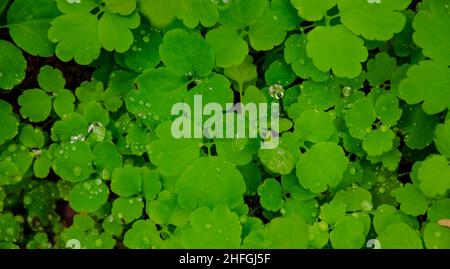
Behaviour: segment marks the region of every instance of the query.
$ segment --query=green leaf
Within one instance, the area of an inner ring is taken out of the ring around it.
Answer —
[[[4,144],[6,140],[12,139],[16,136],[18,132],[19,122],[15,115],[12,112],[12,106],[4,100],[0,100],[0,120],[2,123],[0,126],[0,145]]]
[[[371,156],[379,156],[384,153],[388,152],[392,149],[394,145],[393,141],[396,136],[394,132],[390,129],[385,130],[384,128],[380,128],[371,132],[367,134],[363,141],[362,146],[365,151]]]
[[[323,112],[314,110],[308,110],[303,112],[299,118],[295,122],[295,132],[297,132],[302,140],[307,141],[314,143],[317,143],[329,140],[332,135],[336,132],[333,122],[333,120],[327,112]]]
[[[297,150],[288,143],[282,137],[281,141],[277,147],[273,149],[259,149],[258,153],[261,163],[265,165],[270,171],[283,175],[289,174],[295,167],[299,154]]]
[[[396,58],[391,57],[385,52],[380,52],[374,57],[376,58],[370,59],[367,63],[367,79],[372,86],[377,86],[383,83],[391,78],[393,73],[397,68],[397,62]]]
[[[188,220],[190,216],[190,211],[185,210],[181,208],[177,205],[177,196],[173,193],[166,190],[162,190],[158,195],[157,200],[148,202],[147,203],[146,213],[158,224],[172,224],[178,226],[184,225]]]
[[[250,39],[250,43],[252,47],[256,50],[270,50],[279,45],[283,42],[286,36],[286,30],[279,20],[277,15],[273,12],[269,5],[255,23],[251,25],[248,31],[248,35]]]
[[[102,205],[106,203],[109,195],[109,190],[107,186],[100,178],[96,180],[88,180],[77,184],[71,189],[69,198],[70,206],[78,212],[94,212],[98,210]]]
[[[213,51],[208,44],[199,33],[186,31],[181,29],[176,29],[166,33],[164,37],[163,42],[159,49],[162,60],[168,69],[180,75],[205,77],[211,74],[214,64],[215,59]],[[190,44],[187,48],[184,44]]]
[[[401,205],[400,209],[405,213],[414,216],[418,216],[423,215],[427,212],[428,208],[429,201],[415,185],[409,183],[398,189],[394,190],[394,195],[396,199]]]
[[[179,2],[179,8],[177,16],[179,17],[188,28],[193,28],[197,27],[199,23],[206,27],[211,27],[215,25],[219,18],[219,13],[215,5],[214,1],[208,0],[187,0]]]
[[[199,141],[196,139],[177,139],[173,138],[168,128],[162,135],[158,135],[160,139],[152,141],[148,148],[148,151],[150,159],[158,168],[161,174],[171,176],[178,175],[184,171],[188,165],[198,158],[200,154],[200,150]],[[171,121],[160,125],[161,128],[165,124],[169,129],[170,127]]]
[[[163,28],[170,24],[176,17],[177,13],[179,9],[179,5],[180,1],[178,0],[154,0],[150,1],[144,0],[139,0],[139,11],[150,20],[151,23],[157,27]]]
[[[418,168],[418,172],[417,176],[420,182],[419,187],[424,194],[429,197],[432,198],[438,195],[445,195],[448,190],[450,190],[450,167],[447,160],[444,156],[438,155],[432,155],[420,164],[422,165]]]
[[[229,78],[236,82],[238,85],[240,91],[244,91],[244,84],[248,82],[250,82],[256,79],[258,75],[257,72],[257,68],[253,63],[253,57],[249,55],[247,55],[244,61],[239,65],[230,67],[224,70],[224,74]]]
[[[215,53],[216,63],[217,66],[225,68],[241,64],[249,52],[247,43],[240,37],[234,29],[226,26],[221,26],[212,30],[211,30],[206,34],[205,38],[211,48]]]
[[[311,79],[314,81],[321,82],[327,80],[329,77],[329,73],[320,71],[317,68],[313,63],[311,58],[307,56],[306,49],[306,35],[293,34],[285,41],[284,56],[286,62],[290,64],[294,72],[300,77],[304,79]]]
[[[450,15],[448,11],[449,2],[445,0],[444,1],[436,0],[430,0],[430,9],[421,9],[415,17],[413,24],[415,31],[413,35],[414,42],[423,49],[424,54],[434,60],[441,61],[447,65],[450,65],[450,39],[447,33],[447,30],[450,26]],[[429,31],[429,29],[433,29],[433,31]]]
[[[18,167],[13,163],[13,162],[5,160],[0,160],[0,172],[1,170],[0,174],[0,186],[5,185],[12,185],[17,183],[21,181],[22,179],[22,174]]]
[[[301,156],[297,166],[296,173],[300,183],[303,187],[315,193],[320,193],[326,191],[330,185],[330,187],[336,186],[342,179],[344,173],[347,169],[348,165],[348,160],[342,148],[334,143],[330,142],[321,142],[311,147],[306,153]]]
[[[326,15],[327,11],[336,5],[336,0],[318,0],[314,1],[302,0],[291,0],[291,2],[298,11],[298,15],[306,20],[311,21],[318,21],[322,19]]]
[[[365,240],[364,227],[362,223],[359,219],[352,216],[346,216],[336,223],[334,228],[330,235],[330,240],[333,248],[338,249],[359,249],[363,247]]]
[[[40,122],[44,121],[49,117],[52,107],[52,98],[45,92],[41,90],[37,89],[28,90],[24,91],[22,95],[18,98],[18,102],[21,107],[20,112],[23,118],[29,118],[31,122]]]
[[[424,235],[423,235],[426,248],[429,249],[449,249],[450,247],[450,229],[447,228],[434,223],[428,223],[425,227],[424,231]]]
[[[29,148],[41,148],[44,146],[45,138],[43,131],[41,129],[35,128],[34,129],[32,125],[25,125],[21,130],[20,134],[19,139],[21,143]]]
[[[390,92],[379,97],[378,98],[375,104],[375,108],[377,116],[378,116],[383,124],[390,126],[395,126],[400,119],[403,112],[399,107],[399,101],[396,95]]]
[[[51,42],[56,43],[56,54],[62,61],[67,62],[73,59],[79,64],[84,65],[89,64],[100,56],[101,44],[99,40],[99,34],[98,27],[99,23],[96,16],[91,14],[70,13],[58,17],[51,22],[51,26],[48,33],[48,36]]]
[[[421,105],[417,105],[410,107],[405,107],[402,118],[399,122],[399,126],[403,129],[405,133],[405,137],[404,141],[409,148],[416,149],[422,149],[426,147],[431,144],[435,136],[436,125],[437,126],[439,122],[439,118],[434,115],[429,115],[424,112]]]
[[[356,101],[351,108],[345,116],[345,120],[346,124],[349,129],[351,135],[356,138],[360,139],[364,138],[367,134],[372,132],[372,125],[376,119],[376,112],[373,103],[367,98]]]
[[[258,229],[251,231],[249,235],[244,239],[243,248],[250,249],[307,249],[309,242],[309,227],[301,217],[293,215],[289,215],[289,216],[274,218],[270,223],[266,225],[264,229]],[[292,231],[294,227],[295,232]]]
[[[111,183],[111,190],[115,193],[122,197],[129,197],[138,194],[142,192],[142,177],[144,170],[143,168],[135,167],[126,164],[123,168],[116,168],[112,174]]]
[[[54,54],[55,45],[50,42],[48,38],[47,33],[50,27],[50,21],[61,13],[57,9],[55,1],[43,0],[39,0],[30,2],[25,0],[17,0],[19,1],[14,1],[8,11],[7,17],[9,32],[12,38],[17,45],[27,52],[35,56],[48,57]]]
[[[183,208],[192,209],[198,206],[205,206],[214,207],[215,205],[224,204],[233,209],[243,203],[242,195],[245,191],[245,183],[242,176],[236,168],[229,163],[224,161],[218,157],[200,157],[191,164],[181,175],[179,180],[176,185],[176,193],[179,195],[178,202]]]
[[[435,131],[436,136],[434,141],[435,145],[440,153],[445,156],[445,157],[450,158],[450,120],[446,120],[443,124],[439,124],[436,129],[436,133]]]
[[[340,11],[342,23],[354,33],[370,40],[378,40],[383,41],[391,39],[395,33],[399,33],[404,28],[406,21],[405,16],[400,12],[409,6],[412,0],[390,0],[378,2],[351,0],[338,0],[338,6]]]
[[[335,76],[342,77],[354,78],[361,74],[362,69],[361,62],[364,62],[368,56],[368,52],[364,45],[363,40],[358,37],[353,35],[348,29],[341,25],[334,26],[320,26],[313,29],[307,36],[308,42],[306,46],[306,50],[309,57],[311,57],[314,64],[320,71],[325,72],[332,70]]]
[[[127,16],[131,14],[136,8],[137,4],[137,0],[129,0],[125,1],[119,0],[103,0],[103,1],[110,12],[116,13],[123,16]]]
[[[92,159],[91,150],[89,144],[79,141],[74,143],[66,143],[58,145],[54,148],[54,158],[52,166],[53,169],[56,174],[65,180],[72,182],[80,182],[85,180],[89,178],[93,171],[92,164]]]
[[[60,90],[64,89],[65,84],[66,82],[63,76],[63,74],[60,70],[47,65],[41,68],[39,72],[38,77],[37,79],[40,87],[44,90],[48,92],[57,92]]]
[[[418,232],[407,225],[403,223],[397,224],[392,224],[386,227],[386,229],[379,235],[378,239],[380,242],[383,249],[423,249],[423,244]]]
[[[235,213],[231,212],[229,208],[223,205],[215,206],[212,210],[206,207],[202,207],[197,209],[191,213],[189,224],[181,233],[181,239],[183,247],[191,249],[222,248],[222,249],[239,248],[241,241],[241,227],[239,218]]]
[[[131,47],[131,49],[124,53],[124,61],[126,66],[138,72],[142,72],[147,69],[156,67],[161,61],[159,53],[159,47],[162,42],[162,38],[161,33],[156,30],[145,24],[142,24],[141,26],[133,31],[134,38],[134,42]]]
[[[233,0],[230,7],[221,12],[220,21],[223,24],[231,27],[235,29],[242,29],[255,23],[260,16],[262,15],[265,9],[268,5],[268,1],[264,0]]]
[[[282,208],[283,203],[283,199],[281,186],[279,182],[277,180],[273,179],[266,179],[258,188],[257,192],[260,197],[260,201],[263,207],[264,208],[271,211],[277,211]]]
[[[129,248],[134,249],[150,249],[158,247],[162,244],[162,240],[158,231],[154,223],[149,220],[139,220],[134,223],[131,229],[127,231],[124,237],[124,245]]]
[[[336,193],[332,201],[342,201],[345,206],[345,210],[348,212],[361,211],[365,211],[370,212],[373,207],[372,201],[372,197],[371,193],[367,190],[361,187],[356,186],[352,186],[347,188],[346,190],[341,190]]]
[[[15,46],[9,42],[4,40],[0,40],[0,89],[5,90],[10,90],[23,81],[25,77],[25,70],[27,66],[27,63],[21,51]]]
[[[126,17],[122,16],[109,12],[105,12],[98,22],[98,29],[99,41],[103,48],[109,51],[116,51],[120,53],[126,52],[130,48],[134,41],[133,32],[130,30],[138,27],[140,23],[140,15],[136,12],[131,15]]]
[[[120,197],[113,201],[111,210],[111,214],[124,224],[128,224],[141,217],[143,212],[144,204],[141,198],[129,197],[131,198],[124,198]]]
[[[143,174],[143,191],[145,198],[147,201],[154,200],[159,192],[161,191],[162,185],[159,179],[159,175],[157,171],[153,170],[151,171],[145,171]]]
[[[407,75],[409,77],[401,82],[399,90],[399,96],[409,104],[417,104],[423,102],[422,106],[425,113],[430,114],[435,114],[441,112],[450,106],[450,70],[446,64],[435,61],[426,60],[419,63],[419,65],[414,65],[409,69]]]

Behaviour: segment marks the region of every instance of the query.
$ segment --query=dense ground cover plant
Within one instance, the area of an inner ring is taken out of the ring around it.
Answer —
[[[0,1],[0,248],[224,248],[364,248],[370,239],[377,239],[382,248],[450,248],[450,228],[445,226],[450,218],[450,117],[450,0],[444,0],[32,0]],[[280,123],[281,142],[276,149],[259,149],[259,139],[175,139],[171,134],[171,107],[180,100],[191,104],[195,94],[210,102],[227,103],[279,103],[282,109]]]

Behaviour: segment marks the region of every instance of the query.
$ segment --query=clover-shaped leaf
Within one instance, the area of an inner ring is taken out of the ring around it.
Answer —
[[[312,60],[314,64],[320,71],[325,72],[332,70],[337,77],[342,77],[354,78],[361,74],[362,68],[361,63],[367,59],[368,53],[366,48],[362,39],[354,35],[346,28],[342,25],[338,25],[334,26],[320,26],[313,29],[307,36],[308,42],[306,46],[306,50],[308,55]],[[333,47],[329,45],[333,43]]]
[[[332,187],[337,185],[342,179],[344,173],[347,169],[349,162],[341,147],[332,142],[321,142],[311,147],[306,153],[301,156],[297,166],[296,173],[300,183],[303,187],[315,193],[323,192],[327,190],[328,186]]]
[[[9,42],[0,39],[0,89],[6,90],[10,90],[22,82],[25,77],[25,71],[27,63],[21,51],[15,46]]]
[[[282,207],[283,203],[282,191],[280,183],[274,179],[266,179],[258,188],[258,194],[260,197],[262,206],[266,209],[272,211],[277,211]]]
[[[55,173],[65,180],[72,182],[80,182],[88,179],[91,174],[93,170],[92,165],[92,157],[91,152],[90,145],[84,142],[79,141],[74,143],[66,143],[58,145],[54,148],[54,158],[52,167]]]
[[[197,209],[191,213],[189,224],[186,229],[183,230],[181,234],[182,245],[187,248],[238,248],[240,245],[241,226],[237,215],[224,205],[219,205],[211,210],[205,206]]]
[[[164,37],[163,42],[159,49],[162,60],[168,69],[180,75],[205,77],[210,74],[214,66],[215,59],[214,52],[200,34],[180,29],[176,29],[168,32]],[[184,44],[191,44],[188,48]]]
[[[176,185],[176,192],[178,195],[178,202],[183,208],[192,209],[198,206],[213,206],[221,204],[225,204],[231,208],[234,208],[242,204],[242,195],[245,191],[245,183],[241,174],[234,166],[229,163],[224,161],[218,157],[200,157],[191,164],[187,168],[181,175],[179,180]]]
[[[421,10],[417,14],[414,19],[413,26],[416,31],[413,35],[414,42],[424,49],[424,54],[429,57],[435,60],[441,61],[447,65],[450,65],[450,41],[448,33],[447,35],[447,30],[450,26],[449,0],[438,0],[430,1],[430,8]],[[433,29],[433,31],[429,31],[429,29]]]
[[[109,190],[105,183],[100,179],[95,180],[88,180],[77,184],[71,189],[69,199],[70,204],[73,209],[79,212],[94,212],[98,210],[102,205],[106,203],[109,195]]]
[[[438,195],[444,195],[450,188],[450,167],[445,157],[438,155],[433,155],[422,162],[417,172],[417,176],[419,180],[419,187],[424,194],[429,197],[432,198]]]
[[[127,231],[124,237],[124,243],[128,248],[139,249],[150,249],[158,247],[162,244],[162,240],[158,231],[154,223],[149,220],[139,220],[134,223],[131,229]]]
[[[52,99],[46,92],[39,89],[28,90],[24,91],[22,95],[19,97],[18,102],[21,107],[20,111],[21,115],[25,118],[29,118],[31,122],[40,122],[45,121],[48,117],[51,111],[52,107]]]
[[[394,195],[396,199],[400,204],[400,209],[405,213],[413,216],[417,216],[425,214],[427,212],[429,201],[421,191],[413,184],[409,184],[409,183],[398,189],[394,190]]]
[[[419,65],[412,66],[408,71],[408,78],[402,81],[400,85],[399,92],[400,97],[409,104],[417,104],[423,102],[423,110],[428,114],[435,114],[441,112],[450,106],[450,70],[447,65],[444,64],[437,61],[426,60],[419,63]]]
[[[338,0],[338,6],[340,11],[342,23],[357,35],[361,35],[365,38],[371,40],[378,40],[383,41],[391,39],[395,33],[399,33],[405,25],[406,19],[404,15],[400,11],[406,8],[411,2],[411,0],[394,0],[372,1],[348,0]]]
[[[244,60],[248,53],[248,46],[246,42],[240,37],[234,29],[226,26],[221,26],[208,32],[205,37],[207,42],[215,53],[216,63],[217,66],[226,68],[232,66],[241,64]]]
[[[336,0],[319,0],[315,1],[301,0],[291,0],[291,2],[298,11],[298,15],[303,18],[309,21],[318,21],[322,19],[326,14],[326,12],[336,5]]]
[[[138,27],[140,23],[140,15],[136,12],[131,15],[126,17],[122,16],[109,12],[105,12],[98,22],[98,29],[99,41],[104,49],[108,51],[116,51],[120,53],[126,52],[130,48],[134,41],[133,32],[130,30]]]

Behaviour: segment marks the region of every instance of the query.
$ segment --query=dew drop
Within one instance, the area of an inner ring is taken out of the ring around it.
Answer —
[[[210,223],[208,223],[204,225],[204,229],[206,230],[210,230],[212,228],[212,224]]]
[[[142,38],[144,39],[142,40],[146,43],[149,43],[150,42],[150,38],[148,36],[146,36]]]
[[[90,183],[86,182],[84,184],[83,182],[83,187],[84,189],[89,191],[90,189],[91,191],[91,187],[92,187]]]
[[[75,177],[78,177],[82,175],[82,168],[80,166],[76,165],[76,167],[75,165],[72,172]]]
[[[272,98],[278,99],[278,100],[283,98],[285,93],[283,86],[279,84],[275,84],[275,85],[270,86],[268,90],[269,90],[269,93]]]
[[[368,211],[372,210],[373,206],[371,202],[366,200],[364,200],[363,202],[362,200],[360,207],[361,205],[361,207],[364,211]]]

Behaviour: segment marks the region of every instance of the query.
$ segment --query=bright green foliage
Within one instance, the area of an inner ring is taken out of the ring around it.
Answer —
[[[372,132],[372,125],[376,118],[376,112],[372,102],[368,99],[361,99],[353,104],[352,108],[348,112],[345,118],[345,121],[349,129],[351,135],[356,138],[361,139],[365,137],[368,133]]]
[[[21,113],[24,118],[29,118],[31,122],[40,122],[45,120],[49,116],[52,107],[51,98],[47,93],[38,89],[31,90],[27,90],[19,97],[18,101],[21,108]]]
[[[62,178],[71,182],[80,182],[88,179],[92,172],[92,159],[91,150],[89,144],[79,141],[74,143],[66,143],[56,146],[53,150],[54,157],[52,167],[54,172]]]
[[[305,154],[301,156],[297,166],[297,176],[301,185],[305,188],[315,193],[323,192],[327,190],[328,186],[332,187],[337,185],[342,179],[343,174],[347,168],[348,164],[348,160],[345,155],[341,147],[331,142],[323,142],[313,145]]]
[[[0,89],[5,90],[11,90],[17,85],[21,83],[25,77],[26,62],[21,51],[11,43],[4,40],[0,40],[0,77]]]
[[[124,239],[124,243],[128,248],[137,249],[150,249],[158,247],[162,244],[160,236],[156,228],[155,224],[148,220],[139,220],[134,223],[131,229],[126,232]]]
[[[73,59],[78,63],[83,64],[89,64],[100,55],[101,44],[98,38],[98,21],[95,15],[90,14],[70,13],[55,18],[51,23],[51,27],[48,33],[49,39],[54,43],[58,43],[56,47],[56,54],[62,61],[69,61]],[[77,35],[79,38],[75,39],[73,38]]]
[[[448,158],[450,157],[450,121],[446,120],[444,124],[439,124],[436,129],[436,137],[434,142],[437,148],[441,154]]]
[[[313,63],[320,71],[325,72],[332,70],[336,76],[341,77],[355,78],[361,73],[362,69],[361,62],[363,62],[367,59],[368,55],[367,49],[364,47],[363,40],[358,37],[353,35],[348,29],[341,25],[334,26],[320,26],[312,30],[307,36],[308,43],[306,47],[307,55],[312,58]]]
[[[274,179],[266,179],[258,188],[258,194],[260,197],[262,206],[266,209],[272,211],[277,211],[282,207],[283,203],[282,195],[282,191],[280,183]]]
[[[318,111],[312,110],[307,110],[301,114],[300,118],[295,121],[296,130],[299,134],[302,140],[307,141],[314,143],[318,143],[323,141],[327,141],[336,130],[333,124],[333,120],[329,114],[325,112]]]
[[[449,11],[449,5],[448,1],[430,0],[430,9],[420,10],[416,16],[413,25],[415,32],[413,35],[414,42],[424,50],[424,54],[432,59],[441,61],[446,64],[450,64],[449,48],[450,40],[447,31],[450,26],[449,18],[450,16]],[[433,31],[429,31],[428,29],[433,29]]]
[[[400,32],[403,28],[406,22],[406,19],[403,14],[399,11],[407,8],[411,1],[412,0],[387,0],[379,2],[375,1],[343,0],[338,0],[338,6],[340,11],[342,23],[354,33],[370,40],[378,40],[383,41],[391,39],[394,33]]]
[[[169,31],[164,37],[163,43],[160,47],[160,54],[163,62],[169,70],[170,70],[181,76],[183,75],[189,77],[196,76],[205,77],[211,74],[212,69],[214,66],[214,58],[215,60],[214,52],[200,34],[194,32],[190,32],[180,29]],[[183,44],[191,44],[188,48]]]
[[[79,212],[94,212],[98,210],[107,200],[109,194],[109,190],[107,186],[103,183],[101,179],[96,180],[89,180],[79,183],[74,186],[70,192],[69,200],[72,208]]]
[[[426,60],[419,63],[419,65],[412,66],[408,71],[408,78],[402,81],[400,85],[400,97],[405,100],[409,104],[415,104],[423,102],[423,110],[428,114],[435,114],[441,112],[450,106],[450,98],[448,97],[450,92],[450,84],[449,80],[450,76],[450,71],[447,66],[437,61]]]
[[[327,11],[336,5],[337,0],[320,0],[316,1],[300,0],[291,0],[291,2],[298,11],[299,16],[309,21],[316,21],[320,20],[325,16]]]
[[[22,249],[99,248],[104,249],[121,248],[156,249],[188,248],[262,249],[275,248],[346,249],[375,248],[449,249],[450,234],[446,225],[450,217],[450,117],[449,42],[450,0],[236,0],[0,0],[0,181],[0,248]],[[262,142],[277,142],[274,148],[264,148]]]
[[[393,146],[393,140],[395,137],[395,133],[389,129],[385,130],[383,129],[378,129],[368,133],[364,140],[362,144],[363,149],[371,156],[379,156],[386,152],[390,151]]]
[[[57,9],[55,1],[43,0],[39,0],[30,2],[25,0],[20,0],[18,1],[14,1],[9,10],[7,16],[10,34],[16,44],[30,54],[45,57],[53,55],[55,47],[48,39],[47,35],[50,25],[50,21],[61,14]]]
[[[111,212],[113,216],[117,218],[124,223],[130,223],[135,220],[141,217],[143,211],[144,205],[141,198],[135,198],[119,198],[115,200],[112,205]]]
[[[333,248],[340,249],[347,249],[360,248],[365,244],[365,238],[364,225],[359,219],[352,216],[346,216],[336,223],[334,230],[330,234],[330,240]]]
[[[300,77],[304,79],[310,78],[315,81],[321,82],[327,80],[329,76],[328,72],[319,71],[312,61],[310,57],[307,56],[306,49],[306,45],[307,43],[305,35],[294,34],[289,37],[285,42],[285,46],[284,55],[286,62],[290,64],[294,72]]]
[[[104,49],[108,51],[126,52],[130,48],[133,43],[133,34],[130,29],[134,29],[138,27],[140,23],[140,17],[137,12],[132,15],[125,17],[109,12],[105,12],[101,18],[98,23],[98,28],[99,40]]]
[[[390,57],[386,52],[381,52],[376,55],[375,58],[368,61],[367,66],[368,71],[367,74],[367,79],[372,86],[376,86],[390,79],[393,73],[397,68],[396,58]]]
[[[232,28],[226,26],[222,26],[208,32],[206,36],[205,35],[206,40],[210,45],[216,56],[216,65],[224,68],[232,66],[241,64],[244,60],[248,53],[248,48],[247,44],[243,39],[239,37],[236,31]]]
[[[405,184],[403,187],[396,190],[394,195],[396,199],[401,205],[400,209],[405,213],[413,216],[417,216],[425,214],[427,212],[428,206],[429,201],[415,185],[411,184]]]
[[[245,191],[245,183],[240,173],[234,166],[218,157],[200,157],[189,166],[181,175],[179,180],[176,185],[176,193],[179,195],[178,202],[183,208],[192,209],[198,206],[207,206],[212,207],[220,204],[224,204],[231,208],[234,208],[242,204],[242,195]]]
[[[238,216],[232,212],[224,205],[215,207],[211,210],[205,207],[201,207],[192,212],[189,220],[189,224],[181,233],[181,240],[183,247],[196,249],[215,248],[220,248],[224,249],[233,248],[238,248],[240,245],[241,228]]]
[[[398,224],[392,224],[387,226],[385,230],[381,233],[378,238],[381,244],[381,247],[385,249],[423,249],[423,244],[418,232],[407,225],[403,223]]]
[[[421,163],[418,169],[417,173],[417,177],[419,181],[419,187],[425,195],[432,198],[438,195],[444,195],[450,188],[450,167],[446,158],[442,156],[438,155],[433,155]]]

